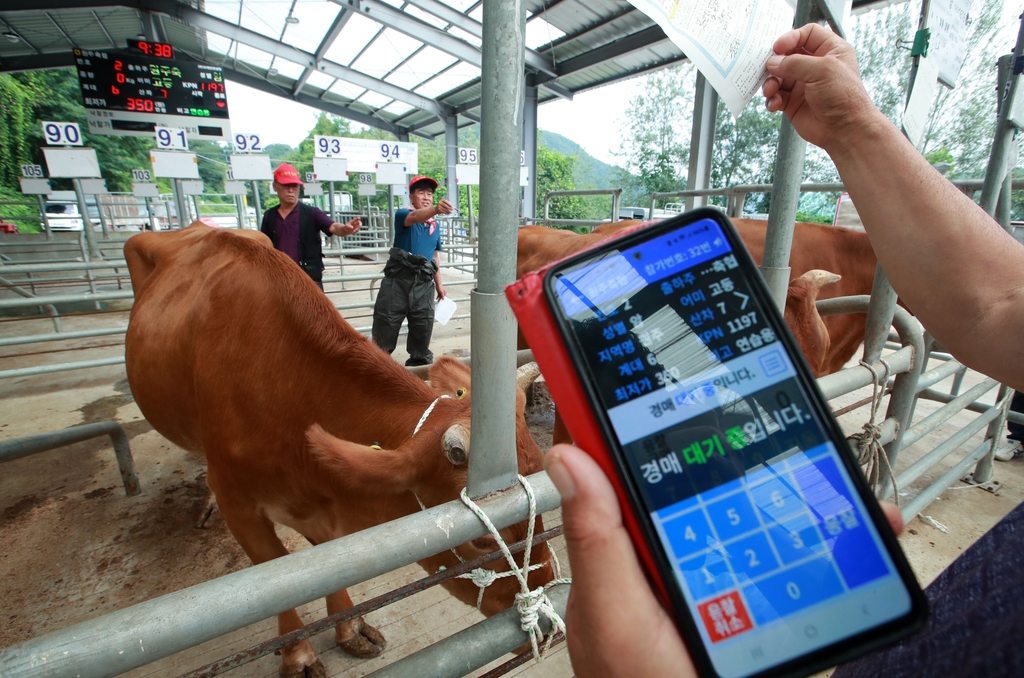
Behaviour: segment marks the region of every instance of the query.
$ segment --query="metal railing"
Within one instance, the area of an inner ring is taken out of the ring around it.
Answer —
[[[543,225],[547,226],[556,225],[580,225],[594,227],[610,221],[618,221],[622,189],[618,188],[615,189],[595,189],[550,191],[543,197]],[[552,198],[562,197],[598,196],[601,195],[608,195],[612,196],[612,202],[610,220],[554,219],[550,217],[550,205]]]

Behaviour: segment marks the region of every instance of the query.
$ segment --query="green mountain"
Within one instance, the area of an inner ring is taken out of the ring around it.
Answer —
[[[561,154],[577,158],[576,169],[574,179],[578,189],[599,188],[610,188],[620,186],[621,182],[620,176],[621,168],[596,159],[588,153],[577,143],[559,134],[538,129],[538,145]]]

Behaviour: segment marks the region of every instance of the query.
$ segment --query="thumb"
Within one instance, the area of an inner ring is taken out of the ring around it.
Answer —
[[[829,67],[828,60],[820,57],[801,54],[793,54],[785,56],[776,55],[769,58],[766,64],[766,69],[771,75],[784,80],[794,80],[806,82],[812,82],[823,79],[828,76]]]

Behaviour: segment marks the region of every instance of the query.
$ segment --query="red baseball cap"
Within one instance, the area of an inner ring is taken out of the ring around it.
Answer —
[[[428,176],[422,175],[416,175],[410,180],[409,185],[409,190],[412,191],[414,186],[419,183],[429,183],[432,189],[436,190],[438,186],[438,182],[434,179]]]
[[[291,165],[287,163],[283,163],[278,166],[274,172],[274,181],[282,185],[303,184],[296,169]]]

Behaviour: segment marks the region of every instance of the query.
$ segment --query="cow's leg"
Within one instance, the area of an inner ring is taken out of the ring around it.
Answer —
[[[387,642],[384,636],[374,627],[365,622],[364,617],[360,616],[336,626],[336,642],[343,651],[352,656],[359,658],[372,658],[380,655],[386,648]],[[346,588],[326,597],[328,617],[351,608],[353,604]],[[311,544],[315,546],[320,542],[308,536],[304,535]]]
[[[378,656],[386,649],[387,641],[381,632],[367,622],[360,616],[336,627],[335,635],[338,646],[349,655],[360,658],[370,658]],[[338,612],[351,608],[353,603],[346,589],[326,596],[328,615],[332,615]]]
[[[221,501],[219,507],[230,530],[255,565],[289,554],[278,537],[270,520],[260,513],[248,507],[241,507]],[[321,662],[317,659],[311,643],[306,639],[285,647],[281,650],[282,660],[279,671],[283,678],[326,678],[326,672]],[[296,610],[293,609],[278,615],[279,634],[284,634],[300,628],[303,624]]]

